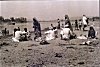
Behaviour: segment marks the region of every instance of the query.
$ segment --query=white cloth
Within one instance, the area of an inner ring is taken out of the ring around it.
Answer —
[[[87,25],[86,19],[87,21],[87,19],[84,15],[82,19],[83,21],[83,25]]]
[[[55,38],[55,32],[54,34],[55,30],[50,30],[45,32],[46,36],[46,40],[51,40]]]
[[[22,33],[22,31],[16,31],[15,33],[15,37],[12,38],[14,42],[19,42],[20,36]]]
[[[69,28],[63,28],[60,33],[61,34],[63,39],[66,39],[64,38],[69,39],[71,31]]]
[[[83,36],[79,36],[76,38],[81,39],[87,39],[87,37],[86,37],[82,35]]]

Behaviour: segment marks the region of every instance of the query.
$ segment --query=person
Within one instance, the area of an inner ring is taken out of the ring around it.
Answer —
[[[61,28],[64,28],[64,24],[62,24]]]
[[[82,26],[82,22],[80,18],[79,23],[79,30],[81,30]]]
[[[58,24],[57,29],[60,29],[60,20],[58,18]]]
[[[75,20],[75,30],[78,30],[78,22],[79,21]]]
[[[89,18],[86,19],[87,25],[89,25]]]
[[[19,42],[20,38],[20,36],[22,33],[23,32],[18,29],[16,29],[15,36],[12,38],[14,42]]]
[[[45,32],[45,37],[46,35],[45,40],[51,40],[57,38],[57,33],[58,35],[57,30],[56,28],[52,29],[51,29]]]
[[[66,26],[65,24],[65,28],[62,29],[60,33],[61,37],[61,41],[63,38],[64,40],[69,39],[70,39],[70,37],[72,33],[72,32],[67,24]]]
[[[33,18],[33,26],[35,34],[35,37],[33,38],[41,37],[41,26],[39,22],[38,22],[36,18]]]
[[[4,33],[5,37],[7,33],[7,28],[5,28]]]
[[[53,24],[50,24],[52,25],[48,28],[51,30],[55,29],[54,28]]]
[[[90,28],[88,32],[88,38],[95,38],[97,36],[95,35],[96,33],[94,29],[93,26],[90,26]]]
[[[65,15],[65,25],[68,25],[71,31],[73,32],[73,29],[69,18],[68,15]]]
[[[14,36],[15,38],[15,33],[17,30],[17,28],[14,28]]]
[[[85,29],[87,26],[87,22],[86,21],[87,19],[85,15],[84,14],[82,19],[83,21],[83,31],[85,31]]]
[[[18,27],[19,32],[20,30],[20,28]]]

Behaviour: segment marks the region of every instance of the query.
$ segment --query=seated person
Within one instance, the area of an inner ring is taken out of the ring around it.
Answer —
[[[96,33],[93,27],[94,26],[90,26],[90,28],[88,32],[88,37],[91,38],[95,38],[96,37]]]
[[[14,42],[19,42],[20,38],[20,36],[22,33],[23,32],[18,29],[16,29],[15,35],[16,36],[12,38]]]
[[[51,40],[56,38],[57,34],[57,29],[50,29],[50,30],[45,32],[46,38],[46,40]]]
[[[24,41],[29,40],[31,40],[31,36],[30,32],[27,31],[27,28],[24,28],[24,32],[23,30],[22,35],[25,35],[22,37]]]
[[[64,40],[69,39],[70,39],[70,37],[72,33],[72,32],[67,24],[66,26],[65,24],[65,28],[62,28],[61,33],[60,31],[61,39],[66,39]]]

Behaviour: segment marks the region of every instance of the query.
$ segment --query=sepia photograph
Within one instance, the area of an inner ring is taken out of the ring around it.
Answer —
[[[100,23],[99,4],[99,0],[0,0],[0,67],[100,67]]]

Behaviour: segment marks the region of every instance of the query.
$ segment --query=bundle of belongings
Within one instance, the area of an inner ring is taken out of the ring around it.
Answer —
[[[87,39],[86,35],[82,35],[82,34],[76,38],[80,39]]]

